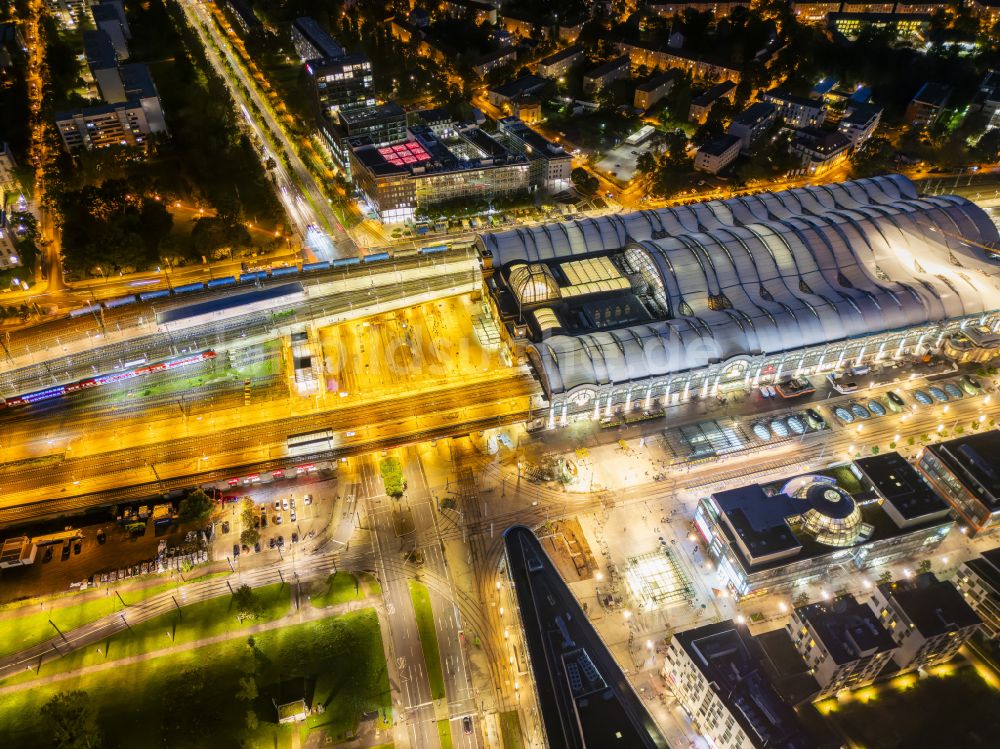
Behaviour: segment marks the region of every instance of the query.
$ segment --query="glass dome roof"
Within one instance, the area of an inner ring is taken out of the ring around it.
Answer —
[[[528,264],[515,264],[510,270],[507,282],[521,304],[530,305],[554,300],[560,297],[558,284],[547,266],[538,263]]]
[[[832,479],[822,476],[800,476],[788,483],[783,491],[789,496],[803,501],[803,509],[800,515],[803,530],[813,536],[817,542],[828,546],[847,547],[867,539],[872,527],[863,523],[860,508],[850,494],[838,486]]]

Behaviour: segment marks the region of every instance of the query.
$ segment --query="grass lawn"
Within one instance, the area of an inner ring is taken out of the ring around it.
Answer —
[[[310,596],[310,601],[313,606],[319,608],[324,608],[365,598],[366,591],[360,580],[350,573],[344,572],[338,572],[329,576],[324,583],[316,583]]]
[[[264,608],[261,618],[255,621],[237,622],[235,612],[231,606],[231,597],[227,595],[181,607],[180,611],[174,609],[145,622],[139,623],[105,640],[99,647],[74,650],[63,657],[43,665],[41,675],[45,676],[103,663],[109,659],[114,660],[142,654],[171,646],[236,631],[256,623],[275,620],[288,613],[290,605],[290,587],[279,583],[254,589]],[[33,677],[34,673],[24,672],[1,682],[5,684],[24,682]],[[123,611],[128,622],[128,609]],[[118,611],[122,610],[119,602]]]
[[[856,699],[847,703],[825,701],[817,705],[819,711],[857,745],[872,749],[885,749],[900,747],[934,747],[938,749],[960,749],[966,747],[989,745],[982,737],[1000,735],[1000,692],[988,685],[972,666],[957,664],[932,669],[932,673],[943,674],[915,680],[903,678],[891,681],[870,693],[865,702],[866,690],[855,692]]]
[[[432,695],[432,699],[442,699],[446,696],[441,661],[434,620],[428,589],[424,584],[410,580],[409,587],[412,602],[414,607],[416,620]]]
[[[863,488],[858,478],[852,472],[848,466],[836,466],[836,467],[825,469],[817,472],[817,474],[827,476],[836,480],[838,485],[850,494],[856,494],[861,492]]]
[[[500,712],[500,725],[504,749],[523,749],[524,743],[519,718],[517,711]]]
[[[34,686],[0,699],[0,744],[6,749],[26,749],[53,744],[43,722],[36,719],[41,706],[58,692],[80,689],[87,691],[107,748],[168,746],[201,749],[246,745],[289,747],[293,731],[323,730],[337,742],[356,733],[359,717],[364,711],[382,711],[391,718],[390,693],[381,638],[375,610],[367,609],[347,615],[278,629],[254,636],[252,648],[242,636],[214,645],[80,677],[59,684]],[[274,722],[272,699],[280,682],[299,677],[315,678],[313,705],[324,705],[325,713],[310,716],[301,727],[277,726]],[[237,697],[241,678],[253,677],[259,695],[246,702]],[[253,709],[260,723],[255,730],[247,729],[247,711]]]
[[[441,749],[453,749],[452,733],[451,732],[450,720],[446,719],[437,720],[437,727],[439,736],[439,740],[441,745]]]

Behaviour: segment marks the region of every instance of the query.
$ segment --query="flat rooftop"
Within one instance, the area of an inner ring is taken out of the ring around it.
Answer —
[[[938,580],[934,574],[929,572],[918,575],[913,579],[881,584],[878,586],[883,595],[894,600],[922,635],[927,638],[955,631],[981,623],[980,619],[958,590],[949,582]]]
[[[929,445],[925,448],[940,460],[956,477],[963,486],[994,512],[1000,509],[1000,430],[992,430],[986,432],[964,436],[936,444]]]
[[[949,511],[950,505],[934,491],[920,473],[902,456],[895,452],[858,459],[854,463],[866,478],[872,483],[879,495],[892,504],[902,517],[910,520],[929,515]]]
[[[891,634],[881,623],[870,607],[848,595],[839,597],[828,603],[820,602],[797,608],[795,612],[801,620],[809,623],[836,664],[843,665],[878,652],[892,651],[896,646]]]
[[[759,746],[787,749],[814,749],[815,741],[807,735],[794,710],[781,699],[762,669],[759,649],[748,632],[727,621],[700,627],[673,635],[701,671],[712,688],[751,739]]]
[[[1000,594],[1000,546],[993,549],[983,552],[980,556],[965,563],[982,580],[984,584],[991,588],[995,593]]]
[[[260,302],[273,301],[277,302],[283,298],[295,294],[301,294],[303,290],[302,283],[291,283],[265,287],[254,291],[231,294],[158,313],[157,318],[159,323],[168,323]]]

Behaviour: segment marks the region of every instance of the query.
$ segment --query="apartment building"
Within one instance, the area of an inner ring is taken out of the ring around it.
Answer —
[[[1000,637],[1000,546],[982,553],[979,557],[963,562],[954,579],[954,584],[982,621],[983,632],[990,638]]]
[[[346,54],[342,46],[324,29],[312,17],[304,16],[296,19],[292,22],[290,34],[293,46],[302,63],[310,60],[322,58],[339,58]]]
[[[728,128],[727,133],[740,139],[742,152],[748,151],[754,143],[770,129],[777,117],[777,107],[773,104],[766,102],[758,102],[753,104],[732,120]]]
[[[815,99],[793,95],[779,88],[774,88],[763,94],[762,99],[766,102],[773,104],[777,107],[777,115],[787,127],[799,129],[811,126],[816,127],[822,125],[825,120],[827,109],[826,104],[820,99]]]
[[[722,100],[726,99],[732,102],[736,89],[736,84],[727,80],[714,85],[692,100],[689,110],[689,120],[693,122],[704,123],[713,107]]]
[[[538,64],[536,73],[543,78],[556,79],[565,75],[576,65],[583,61],[584,55],[584,49],[582,45],[574,44],[544,58]]]
[[[592,94],[597,93],[606,86],[615,81],[627,78],[630,73],[630,63],[628,55],[622,55],[599,66],[587,72],[583,77],[583,89],[585,93]]]
[[[666,71],[653,74],[648,80],[636,87],[634,94],[634,108],[643,111],[647,111],[669,94],[680,75],[679,71],[672,69]]]

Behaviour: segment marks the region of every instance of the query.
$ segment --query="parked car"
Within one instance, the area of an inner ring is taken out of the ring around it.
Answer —
[[[97,536],[97,540],[99,544],[104,544],[106,540],[106,534],[103,528],[98,531]]]
[[[43,562],[48,562],[52,559],[53,555],[53,549],[52,545],[47,545],[45,552],[43,556]]]
[[[464,716],[462,720],[463,731],[467,734],[471,734],[473,729],[472,721],[470,716]]]
[[[308,506],[309,505],[311,505],[312,501],[312,495],[307,493],[304,497],[304,504]]]
[[[240,554],[240,545],[238,544],[233,544],[232,550],[232,554],[234,558],[238,557]]]
[[[290,519],[293,523],[297,521],[297,518],[296,513],[293,509],[290,513]]]
[[[73,549],[74,554],[80,554],[82,547],[82,541],[78,539],[74,544]]]
[[[226,534],[230,532],[230,524],[227,520],[222,523],[222,534]]]
[[[291,543],[297,543],[299,539],[298,534],[297,532],[293,532],[291,535]]]
[[[268,543],[268,547],[271,549],[275,548],[276,543],[274,538],[272,537],[271,536]]]
[[[277,544],[280,548],[284,546],[284,537],[279,535],[277,538]]]

